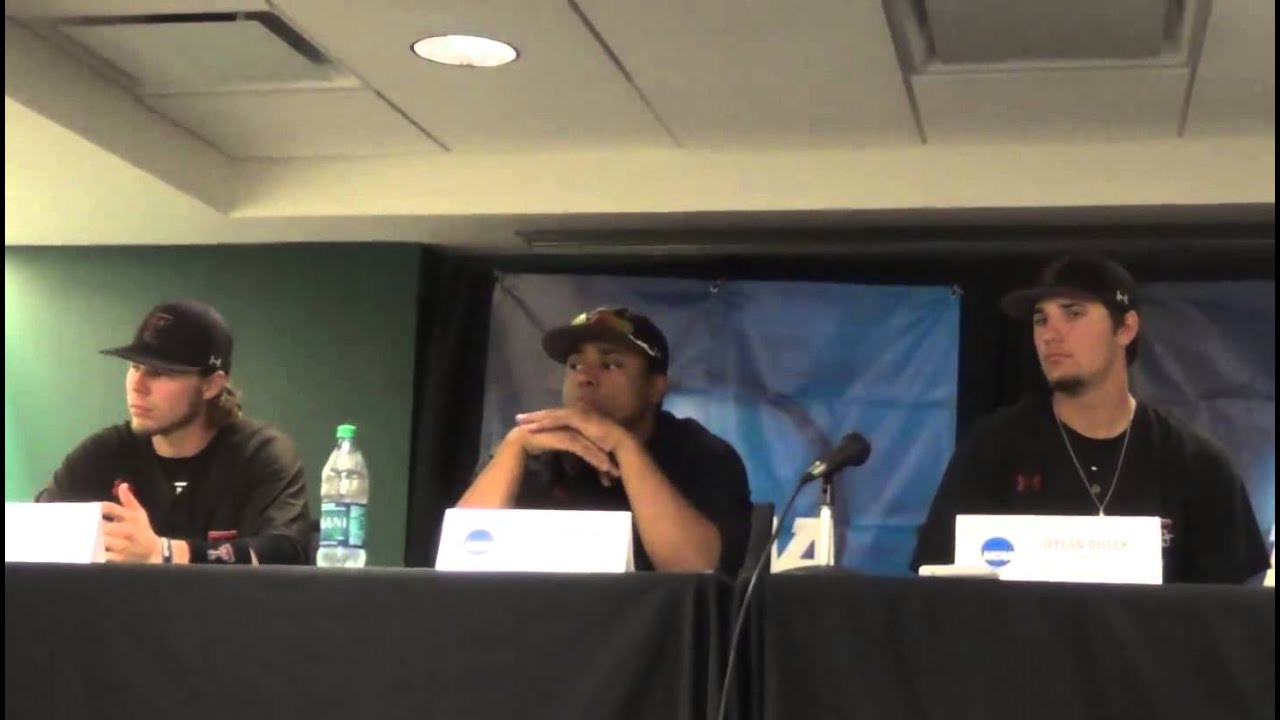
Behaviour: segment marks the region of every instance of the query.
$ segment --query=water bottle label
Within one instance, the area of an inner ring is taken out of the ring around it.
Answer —
[[[348,506],[348,547],[359,548],[363,548],[365,544],[366,516],[366,506],[362,504]]]
[[[365,543],[366,505],[340,502],[327,502],[322,504],[320,523],[320,547],[338,547],[363,548]]]

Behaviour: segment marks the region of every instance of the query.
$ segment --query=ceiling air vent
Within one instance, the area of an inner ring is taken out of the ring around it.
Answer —
[[[57,24],[59,31],[125,77],[142,94],[221,92],[236,90],[314,87],[350,84],[351,79],[312,44],[277,15],[266,12],[149,15],[61,19]]]
[[[1196,27],[1203,26],[1203,14],[1208,12],[1205,0],[972,0],[885,0],[885,8],[900,53],[909,63],[911,72],[945,71],[950,68],[971,70],[988,65],[1037,67],[1108,64],[1174,64],[1184,62]]]

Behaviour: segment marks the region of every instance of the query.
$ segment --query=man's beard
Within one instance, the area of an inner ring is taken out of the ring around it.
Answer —
[[[1052,391],[1058,393],[1071,397],[1076,397],[1082,394],[1086,389],[1088,385],[1084,377],[1073,375],[1052,380],[1049,384]]]
[[[176,420],[164,426],[154,429],[139,430],[135,425],[130,427],[136,435],[143,437],[165,436],[187,427],[196,421],[200,415],[201,406],[205,400],[198,391],[194,396],[186,412]]]

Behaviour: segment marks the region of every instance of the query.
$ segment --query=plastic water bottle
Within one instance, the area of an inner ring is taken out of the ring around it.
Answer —
[[[319,547],[316,558],[317,567],[360,567],[365,565],[366,510],[369,488],[369,473],[363,456],[355,442],[356,426],[347,424],[336,427],[337,443],[322,471],[321,490],[321,526]]]

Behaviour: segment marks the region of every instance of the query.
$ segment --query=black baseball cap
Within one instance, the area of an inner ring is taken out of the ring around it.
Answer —
[[[1136,283],[1130,274],[1116,262],[1099,256],[1075,255],[1058,258],[1042,269],[1034,286],[1007,294],[1001,301],[1001,308],[1014,318],[1027,319],[1032,315],[1036,304],[1046,298],[1059,296],[1095,300],[1112,310],[1122,313],[1138,309],[1139,301]]]
[[[601,307],[578,315],[570,324],[550,330],[542,337],[542,346],[547,355],[562,364],[586,342],[609,342],[624,346],[629,346],[648,359],[653,372],[666,375],[669,365],[669,354],[667,341],[664,335],[648,317],[623,307]]]
[[[183,300],[164,303],[153,308],[142,321],[130,345],[102,350],[101,353],[121,358],[137,364],[173,372],[197,372],[208,375],[220,370],[230,374],[233,344],[230,328],[222,317],[213,307],[195,300]]]

